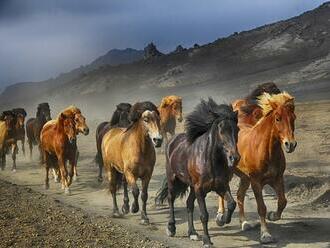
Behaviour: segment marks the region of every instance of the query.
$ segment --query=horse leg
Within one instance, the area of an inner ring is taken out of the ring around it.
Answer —
[[[223,226],[224,224],[228,224],[231,222],[231,218],[234,211],[236,207],[236,203],[232,196],[230,189],[228,189],[225,194],[224,197],[219,194],[219,208],[216,220],[216,222],[218,225],[219,226]],[[224,203],[224,198],[226,199],[227,205],[227,212],[225,212]]]
[[[193,187],[190,187],[190,190],[189,195],[186,201],[187,210],[188,216],[188,235],[191,241],[192,240],[199,240],[199,238],[198,234],[195,229],[193,221],[194,204],[196,197],[195,192]]]
[[[283,177],[279,177],[281,178],[272,185],[272,186],[276,192],[278,199],[278,201],[277,212],[272,211],[267,214],[267,219],[271,221],[276,221],[280,219],[283,211],[286,206],[287,202],[285,195],[284,186]]]
[[[25,158],[25,138],[23,137],[21,141],[22,149],[22,151]]]
[[[128,183],[131,187],[132,188],[132,192],[134,199],[134,200],[131,206],[131,212],[133,213],[137,213],[139,210],[139,204],[138,200],[140,192],[139,193],[139,189],[136,183],[136,179],[135,177],[130,171],[126,170],[126,173],[125,171],[124,175]]]
[[[65,194],[70,194],[70,192],[68,180],[68,173],[66,167],[66,162],[62,156],[59,160],[58,158],[58,165],[60,170],[62,186],[62,189],[64,189]]]
[[[78,150],[77,149],[75,156],[73,170],[73,181],[78,181],[77,165],[77,162],[80,154]]]
[[[30,155],[30,160],[32,160],[32,155],[33,145],[31,140],[29,138],[28,140]]]
[[[1,170],[3,171],[5,167],[5,157],[6,155],[4,150],[2,148],[1,153],[1,159],[0,157],[1,161]]]
[[[147,216],[146,207],[148,196],[148,186],[150,181],[150,177],[146,176],[146,177],[142,179],[142,183],[141,196],[142,203],[141,220],[141,224],[149,224],[149,218]]]
[[[128,193],[127,182],[125,177],[123,174],[123,182],[124,194],[123,203],[122,210],[123,214],[128,214],[129,212],[129,200]]]
[[[241,229],[244,231],[248,230],[252,228],[252,225],[246,220],[244,208],[244,203],[246,192],[250,185],[250,182],[248,178],[240,178],[239,189],[238,187],[237,196],[237,201],[239,209],[239,218],[241,225]]]
[[[206,195],[203,191],[199,190],[195,190],[196,197],[199,205],[200,211],[200,219],[202,223],[204,235],[203,236],[203,246],[204,248],[211,247],[213,244],[210,239],[209,233],[208,230],[208,222],[209,216],[206,205],[205,200]]]
[[[168,180],[168,200],[170,217],[169,218],[167,230],[167,234],[170,238],[171,237],[175,236],[176,232],[174,209],[174,204],[175,196],[174,185],[175,181],[172,181]]]
[[[271,243],[275,241],[274,239],[269,232],[266,223],[266,207],[263,199],[262,192],[262,186],[261,184],[256,182],[252,182],[251,186],[255,196],[257,202],[257,206],[258,212],[260,219],[260,242],[263,244]]]
[[[42,153],[44,154],[45,166],[46,171],[45,184],[45,188],[46,190],[49,189],[49,164],[50,166],[49,156],[46,152]]]
[[[17,145],[16,143],[12,145],[12,158],[13,162],[12,171],[15,172],[16,172],[16,155],[18,150]]]
[[[104,167],[103,163],[103,159],[101,154],[102,153],[98,151],[96,157],[96,161],[98,164],[99,170],[98,177],[98,181],[100,182],[104,181],[103,180],[102,172]]]
[[[111,193],[113,202],[113,217],[119,217],[122,215],[120,215],[116,197],[117,183],[118,178],[117,175],[117,171],[112,167],[110,167],[108,173],[107,172],[108,176],[109,184],[109,189]]]

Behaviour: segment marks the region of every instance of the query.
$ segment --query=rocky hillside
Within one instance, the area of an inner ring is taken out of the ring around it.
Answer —
[[[268,81],[273,81],[294,94],[298,101],[326,99],[330,99],[330,3],[326,3],[317,8],[291,19],[260,27],[253,30],[235,33],[228,37],[219,39],[211,43],[187,49],[178,49],[174,52],[165,55],[159,52],[153,45],[153,52],[143,54],[157,54],[153,56],[147,56],[142,60],[132,63],[113,66],[109,64],[87,72],[81,73],[64,81],[60,85],[51,80],[45,82],[14,85],[5,90],[0,98],[0,106],[9,107],[24,104],[28,106],[32,106],[41,101],[49,101],[52,105],[60,107],[65,104],[73,103],[89,109],[94,113],[107,113],[111,110],[113,104],[122,101],[134,101],[144,99],[149,99],[158,102],[161,96],[173,93],[183,95],[188,108],[191,106],[190,102],[211,95],[221,101],[228,101],[235,97],[246,94],[251,88],[260,83]],[[35,89],[43,91],[35,95]]]

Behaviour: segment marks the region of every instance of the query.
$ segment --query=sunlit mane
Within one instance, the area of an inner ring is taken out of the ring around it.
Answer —
[[[286,92],[283,92],[279,94],[270,95],[269,93],[265,93],[258,97],[258,105],[262,108],[263,114],[264,117],[276,108],[281,105],[288,104],[294,104],[294,97],[290,95],[290,94]]]
[[[71,105],[72,106],[69,106],[62,111],[60,113],[58,116],[58,119],[61,114],[62,112],[65,116],[69,116],[74,115],[78,113],[81,113],[81,110],[75,106]]]
[[[161,108],[171,105],[176,102],[181,102],[182,100],[182,98],[178,96],[172,95],[171,96],[167,96],[163,98],[159,107]]]

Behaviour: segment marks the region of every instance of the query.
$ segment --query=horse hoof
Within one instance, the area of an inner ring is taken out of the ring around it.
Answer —
[[[216,224],[221,227],[222,226],[224,226],[225,225],[224,214],[220,213],[218,213],[216,217]]]
[[[134,203],[133,203],[131,207],[131,213],[137,213],[139,210],[139,205]]]
[[[12,169],[12,172],[15,173],[16,173],[16,169]]]
[[[206,248],[212,248],[214,246],[211,244],[203,244],[203,246],[201,247]]]
[[[170,237],[174,237],[175,235],[175,231],[173,231],[169,230],[168,226],[166,229],[167,236]]]
[[[267,217],[268,220],[271,221],[276,221],[280,219],[277,214],[276,212],[272,211],[270,212],[268,212]]]
[[[78,182],[78,178],[75,174],[73,177],[73,181],[76,182]]]
[[[128,205],[124,204],[122,207],[122,212],[124,215],[129,213],[129,205],[127,204]]]
[[[56,177],[55,179],[54,177],[54,182],[57,183],[61,182],[60,181],[58,177]]]
[[[140,224],[145,225],[149,225],[150,223],[148,218],[144,219],[141,219]]]
[[[49,188],[49,184],[45,184],[44,186],[45,190],[48,190]]]
[[[263,244],[267,244],[276,242],[276,241],[271,235],[269,232],[263,232],[261,235],[260,239],[260,243]]]
[[[98,182],[103,182],[103,177],[99,177],[97,178]]]
[[[249,222],[245,221],[243,221],[241,225],[241,227],[242,231],[246,231],[252,229],[253,227]]]
[[[70,189],[69,188],[65,188],[64,191],[64,192],[66,195],[70,195],[71,193]]]
[[[114,211],[112,215],[113,218],[120,218],[123,216],[118,212],[120,211]]]
[[[189,239],[193,241],[200,241],[200,238],[198,234],[196,233],[197,234],[193,234],[189,235]]]

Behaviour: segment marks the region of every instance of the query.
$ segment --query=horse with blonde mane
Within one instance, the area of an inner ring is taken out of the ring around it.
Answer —
[[[89,134],[89,128],[86,123],[86,119],[82,114],[80,109],[75,106],[71,105],[65,109],[59,114],[58,118],[59,118],[61,114],[62,114],[68,118],[72,119],[75,125],[76,135],[80,133],[84,134],[85,136]],[[76,181],[78,176],[77,169],[77,163],[79,155],[79,152],[77,148],[76,150],[76,157],[74,161],[73,170],[73,181]],[[51,125],[55,125],[57,122],[57,120],[51,120],[46,123],[45,126]],[[57,183],[58,181],[58,174],[60,173],[53,170],[54,178]]]
[[[260,218],[261,230],[260,243],[270,243],[275,241],[268,229],[266,223],[266,208],[262,194],[262,190],[265,185],[270,185],[276,192],[278,199],[277,212],[269,212],[267,215],[268,220],[273,221],[279,220],[287,203],[284,188],[284,180],[283,176],[286,166],[286,161],[282,146],[284,147],[285,152],[290,153],[295,150],[297,143],[294,137],[294,124],[296,117],[294,111],[294,98],[284,91],[283,93],[272,95],[265,93],[258,98],[258,104],[262,111],[262,118],[253,126],[245,125],[241,125],[238,137],[238,148],[241,158],[238,165],[235,169],[235,174],[240,177],[240,182],[237,194],[237,200],[239,208],[239,217],[242,230],[246,230],[252,227],[246,219],[244,211],[244,200],[247,189],[251,186],[256,199]],[[220,208],[223,208],[224,199],[222,197],[220,203]]]
[[[119,183],[124,182],[124,203],[121,209],[125,215],[129,210],[129,201],[127,187],[127,183],[131,186],[134,199],[131,209],[131,213],[137,213],[139,210],[138,196],[139,198],[139,189],[137,185],[137,180],[141,178],[142,184],[142,190],[141,197],[142,201],[141,224],[148,224],[149,220],[147,216],[146,208],[146,204],[148,197],[148,187],[153,171],[156,159],[155,151],[154,147],[160,147],[162,143],[162,137],[160,133],[160,117],[156,106],[150,102],[138,102],[132,106],[129,116],[130,126],[126,128],[115,127],[111,129],[103,136],[101,148],[104,167],[109,181],[109,188],[112,195],[113,203],[113,216],[120,216],[117,203],[116,194]],[[126,180],[122,180],[123,175]]]
[[[163,98],[160,105],[159,105],[158,109],[160,116],[160,121],[162,136],[164,137],[165,141],[165,146],[168,142],[168,138],[167,133],[169,133],[172,138],[175,134],[176,123],[176,119],[178,122],[182,122],[183,118],[182,117],[182,98],[178,96],[172,95]]]
[[[74,120],[71,115],[65,115],[62,111],[56,120],[53,120],[46,124],[41,131],[40,138],[40,147],[43,154],[43,160],[45,163],[46,174],[45,181],[45,188],[48,189],[49,187],[49,169],[53,169],[59,172],[61,177],[62,189],[64,189],[66,194],[70,193],[69,187],[72,182],[74,168],[76,165],[77,153],[76,136],[78,132],[76,128],[76,124]],[[68,180],[68,173],[66,165],[67,160],[70,162],[71,168]]]

